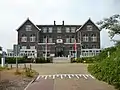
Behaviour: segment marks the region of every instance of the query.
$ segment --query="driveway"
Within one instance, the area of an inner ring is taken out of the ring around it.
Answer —
[[[37,78],[26,90],[115,90],[113,86],[111,86],[104,82],[100,81],[99,81],[96,79],[91,75],[90,74],[87,70],[87,66],[88,66],[87,64],[73,63],[55,63],[51,64],[32,64],[32,68],[38,72],[39,72],[40,75]]]

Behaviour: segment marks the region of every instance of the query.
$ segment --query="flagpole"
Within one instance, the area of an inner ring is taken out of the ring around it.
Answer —
[[[77,43],[76,45],[76,60],[77,58]],[[76,39],[75,42],[76,44]]]
[[[45,60],[47,60],[47,36],[46,38],[46,43],[45,54]]]
[[[75,53],[75,59],[77,59],[77,48],[76,44],[76,40],[75,38],[75,43],[74,47]]]

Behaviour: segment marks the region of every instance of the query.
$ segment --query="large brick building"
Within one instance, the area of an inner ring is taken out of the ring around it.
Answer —
[[[47,39],[47,53],[54,56],[58,57],[59,56],[63,56],[74,55],[74,46],[76,40],[77,50],[77,55],[78,57],[83,56],[92,56],[98,54],[100,50],[100,31],[98,27],[89,19],[82,25],[65,25],[64,21],[63,20],[61,25],[57,25],[55,21],[54,22],[52,25],[36,25],[29,20],[29,18],[17,29],[18,35],[18,43],[21,47],[20,57],[21,56],[26,55],[31,56],[31,55],[36,57],[39,56],[43,56],[45,55],[46,45],[46,37]]]

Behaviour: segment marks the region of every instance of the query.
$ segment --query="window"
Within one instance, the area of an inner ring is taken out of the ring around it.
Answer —
[[[70,38],[71,37],[67,36],[66,41],[66,43],[70,43]]]
[[[25,29],[27,30],[25,31],[31,31],[32,29],[32,25],[26,25]]]
[[[23,35],[21,38],[21,42],[27,42],[27,38],[26,35]]]
[[[83,40],[84,42],[88,42],[89,41],[88,38],[89,40],[88,36],[89,35],[83,35]]]
[[[58,27],[57,29],[57,33],[61,33],[61,27]]]
[[[95,34],[92,34],[91,36],[91,40],[92,42],[96,42],[97,40],[97,38]]]
[[[52,39],[51,36],[48,40],[49,43],[52,43]]]
[[[74,35],[73,37],[72,35],[71,42],[72,43],[76,42],[75,41]]]
[[[88,49],[88,45],[85,45],[85,49]]]
[[[22,46],[22,49],[27,49],[27,47],[26,46]]]
[[[30,49],[35,49],[35,46],[30,46]]]
[[[87,25],[87,31],[92,31],[93,28],[92,25]]]
[[[45,51],[46,47],[44,46],[42,46],[42,50]]]
[[[44,36],[43,39],[43,43],[46,43],[46,36]]]
[[[74,33],[75,33],[76,27],[71,27],[71,32]]]
[[[45,26],[43,29],[43,33],[47,33],[47,28]]]
[[[59,36],[58,34],[57,38],[61,38],[60,34]]]
[[[96,45],[92,45],[92,48],[95,49],[96,47]]]
[[[52,27],[49,27],[49,33],[52,33],[52,29],[53,31]]]
[[[70,32],[70,28],[68,27],[66,27],[66,33],[69,33]]]
[[[35,37],[36,39],[35,35],[31,35],[30,38],[30,42],[35,42]]]

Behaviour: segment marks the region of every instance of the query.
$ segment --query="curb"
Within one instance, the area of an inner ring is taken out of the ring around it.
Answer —
[[[31,83],[30,81],[27,86],[26,86],[24,90],[28,90],[26,89],[36,80],[39,75],[37,75],[32,81],[31,79]]]

